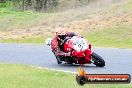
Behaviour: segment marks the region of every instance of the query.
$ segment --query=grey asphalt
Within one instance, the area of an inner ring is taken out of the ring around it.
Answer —
[[[65,65],[67,64],[58,65],[54,56],[52,52],[51,51],[50,47],[49,47],[45,45],[41,45],[25,44],[10,44],[0,43],[0,64],[3,63],[23,64],[34,66],[41,66],[41,67],[53,69],[60,70],[68,71],[77,72],[77,68],[80,66],[74,65]],[[83,66],[87,73],[91,73],[98,74],[96,73],[112,74],[110,73],[119,74],[128,74],[132,75],[132,49],[127,49],[109,48],[100,48],[94,47],[93,50],[95,52],[99,54],[99,55],[103,57],[103,58],[106,62],[106,66],[102,68],[101,67],[97,67],[93,65],[92,64]]]

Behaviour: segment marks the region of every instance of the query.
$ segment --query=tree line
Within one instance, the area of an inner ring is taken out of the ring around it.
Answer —
[[[0,0],[0,5],[1,3],[3,7],[6,6],[4,7],[9,7],[21,10],[25,11],[26,10],[41,11],[45,12],[52,11],[54,8],[55,10],[56,5],[57,7],[59,3],[58,4],[59,0]],[[79,2],[79,3],[84,2],[90,3],[89,2],[93,0],[75,0]]]
[[[53,9],[53,7],[57,6],[58,2],[57,4],[57,0],[0,0],[0,3],[4,5],[1,5],[7,7],[12,7],[16,9],[27,10],[44,11],[47,11]]]

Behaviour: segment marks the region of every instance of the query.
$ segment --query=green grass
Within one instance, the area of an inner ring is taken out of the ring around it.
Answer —
[[[1,44],[2,43],[31,43],[40,44],[44,44],[46,38],[52,37],[50,36],[53,35],[49,32],[45,32],[47,33],[44,33],[38,36],[32,36],[34,35],[30,36],[25,36],[21,38],[14,38],[0,39]]]
[[[39,44],[44,43],[45,38],[43,37],[35,37],[37,38],[33,37],[29,37],[31,38],[27,38],[13,39],[1,39],[0,42],[3,43],[34,43]]]
[[[125,3],[118,5],[115,6],[111,8],[112,13],[116,13],[121,12],[123,13],[127,12],[131,12],[132,8],[132,1],[130,0],[126,0],[126,3]],[[119,12],[117,12],[117,11],[118,11]]]
[[[88,35],[88,36],[85,34],[86,35],[88,40],[94,45],[97,46],[109,47],[113,47],[128,48],[132,48],[132,33],[131,26],[129,25],[118,25],[118,26],[106,28],[105,29],[96,31],[89,34]]]
[[[24,11],[26,12],[21,11],[13,10],[9,8],[0,8],[0,31],[6,31],[13,30],[24,29],[33,27],[43,24],[43,23],[45,20],[46,19],[51,15],[53,14],[44,13],[40,13],[29,11]]]
[[[62,72],[52,71],[44,69],[38,69],[38,68],[25,65],[21,65],[5,64],[0,64],[0,88],[82,88],[82,86],[81,86],[76,83],[75,76],[77,75],[73,74],[67,73]],[[132,86],[132,84],[87,84],[83,86],[83,88],[131,88]]]

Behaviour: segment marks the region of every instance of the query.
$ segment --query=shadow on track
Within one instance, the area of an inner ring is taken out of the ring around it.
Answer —
[[[98,67],[94,65],[88,64],[78,65],[80,64],[58,64],[59,66],[64,67],[76,67],[77,68],[81,66],[84,68],[106,68],[104,67]]]

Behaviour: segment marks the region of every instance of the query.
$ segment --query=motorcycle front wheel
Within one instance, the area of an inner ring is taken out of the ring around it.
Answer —
[[[56,56],[57,62],[59,64],[61,64],[62,63],[61,58],[60,56]]]
[[[102,57],[97,54],[94,52],[93,52],[91,56],[92,56],[92,60],[93,64],[94,64],[99,67],[104,67],[105,66],[105,62]]]

